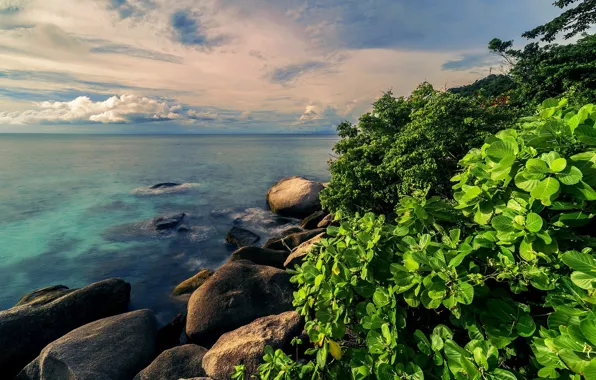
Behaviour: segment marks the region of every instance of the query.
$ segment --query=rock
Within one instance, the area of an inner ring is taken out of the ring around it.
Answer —
[[[179,314],[174,318],[174,320],[160,329],[157,334],[157,341],[156,345],[158,354],[166,350],[180,345],[185,339],[185,334],[183,334],[184,329],[186,321],[186,316]]]
[[[285,237],[292,234],[304,232],[304,231],[302,228],[298,227],[291,227],[281,232],[276,238],[280,238]]]
[[[139,310],[102,319],[85,325],[74,330],[46,346],[42,351],[39,356],[20,372],[15,380],[129,380],[149,364],[155,356],[156,320],[152,310]]]
[[[213,275],[213,271],[209,269],[203,269],[191,278],[187,279],[182,282],[173,290],[172,295],[174,296],[178,296],[186,294],[191,294]]]
[[[186,327],[186,333],[193,342],[203,345],[208,346],[212,343],[222,334],[247,324],[260,317],[281,313],[292,309],[293,292],[294,288],[289,281],[291,276],[282,270],[268,266],[258,265],[246,260],[239,260],[226,263],[216,271],[214,275],[192,294],[188,304],[188,313]]]
[[[257,368],[263,361],[263,353],[265,346],[270,345],[274,350],[291,348],[290,342],[294,337],[299,335],[302,330],[302,319],[296,311],[289,311],[278,315],[273,315],[258,319],[251,323],[221,336],[203,358],[203,366],[208,376],[215,380],[228,380],[234,371],[234,365],[245,364],[245,379],[257,373]]]
[[[283,266],[294,270],[295,265],[301,265],[305,256],[310,252],[314,245],[314,244],[319,242],[323,237],[326,233],[322,233],[303,243],[294,249],[287,258]]]
[[[334,221],[335,215],[336,214],[329,214],[323,218],[317,225],[317,228],[326,228],[330,226],[335,225],[338,223]]]
[[[202,361],[207,349],[193,344],[188,344],[164,351],[146,368],[137,374],[134,380],[178,380],[182,378],[206,376],[202,366]]]
[[[317,211],[307,217],[302,221],[300,226],[304,229],[307,230],[316,229],[319,222],[323,220],[326,215],[325,212],[321,211]]]
[[[54,300],[74,291],[63,285],[56,285],[36,290],[22,297],[14,306],[15,307],[26,305],[41,305],[46,304]]]
[[[284,269],[284,263],[288,255],[289,254],[285,251],[274,250],[257,247],[243,247],[233,253],[232,254],[229,261],[244,260],[248,260],[256,264],[270,266],[282,269]]]
[[[267,201],[271,210],[275,213],[283,216],[299,218],[303,218],[321,209],[319,197],[319,192],[324,188],[322,184],[302,177],[289,177],[279,181],[272,186],[268,192],[267,197]]]
[[[260,237],[254,233],[248,230],[238,227],[233,227],[228,233],[226,237],[226,241],[230,244],[235,245],[238,247],[243,247],[252,245],[258,241]]]
[[[70,331],[90,322],[127,311],[130,297],[130,284],[120,279],[110,279],[95,283],[83,288],[74,290],[45,304],[26,304],[0,312],[0,368],[3,375],[10,379],[14,377],[23,367],[37,356],[44,347]]]
[[[325,232],[325,229],[317,229],[313,230],[297,233],[288,235],[280,239],[269,239],[262,248],[277,250],[284,250],[289,252],[303,243],[324,232]]]
[[[170,229],[177,227],[182,221],[186,215],[185,213],[178,213],[180,214],[175,214],[164,216],[157,217],[153,219],[152,223],[155,229],[159,231]]]
[[[182,225],[178,227],[177,230],[179,233],[187,233],[192,231],[192,228],[185,225]]]
[[[160,183],[152,186],[149,188],[153,190],[156,189],[167,188],[172,187],[176,187],[181,185],[182,184],[174,183],[167,182],[165,183]]]

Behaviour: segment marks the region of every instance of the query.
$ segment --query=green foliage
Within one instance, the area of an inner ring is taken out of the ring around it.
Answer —
[[[329,185],[321,194],[321,200],[325,208],[332,210],[340,210],[347,214],[363,213],[371,211],[380,214],[391,214],[400,197],[429,189],[432,195],[451,195],[450,177],[457,171],[457,161],[468,149],[481,143],[487,135],[501,129],[512,126],[515,118],[507,105],[494,105],[484,99],[460,96],[454,93],[435,91],[430,84],[424,83],[408,97],[394,98],[390,91],[374,103],[373,111],[362,116],[357,125],[344,122],[337,128],[341,139],[334,148],[339,157],[330,164],[331,178]]]
[[[471,84],[449,89],[449,92],[463,96],[472,97],[481,96],[485,98],[494,98],[507,93],[514,89],[517,85],[515,81],[508,75],[499,74],[501,75],[492,74],[484,78],[478,80]]]
[[[361,217],[341,219],[340,227],[328,227],[329,238],[321,240],[307,256],[306,261],[293,272],[292,281],[298,285],[293,304],[306,320],[306,330],[313,346],[306,354],[312,359],[297,363],[280,351],[268,349],[259,376],[266,379],[488,379],[492,380],[549,378],[596,380],[596,268],[595,239],[581,233],[596,213],[596,108],[593,104],[577,108],[568,106],[566,101],[547,100],[537,115],[521,119],[518,129],[503,130],[488,138],[480,148],[471,149],[460,162],[462,170],[453,178],[455,192],[453,202],[445,202],[437,197],[402,197],[396,210],[396,224],[389,224],[384,217],[369,213]]]
[[[551,21],[541,26],[535,28],[523,34],[523,37],[534,39],[540,37],[542,41],[552,42],[558,34],[564,32],[564,38],[567,39],[572,37],[589,29],[590,26],[596,24],[596,1],[592,0],[557,0],[553,4],[560,8],[565,8],[579,1],[580,3],[574,7],[566,10],[560,15]]]

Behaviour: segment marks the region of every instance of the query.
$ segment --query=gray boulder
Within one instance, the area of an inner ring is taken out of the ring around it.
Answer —
[[[241,247],[250,246],[256,243],[260,238],[257,234],[243,228],[237,227],[233,227],[228,233],[226,237],[226,241],[230,244],[235,245],[240,248]]]
[[[77,289],[70,289],[63,285],[56,285],[36,290],[23,296],[14,306],[15,307],[26,305],[41,305],[46,304],[52,301],[76,290]]]
[[[317,211],[307,217],[302,221],[300,226],[304,229],[307,230],[316,229],[319,222],[320,222],[324,219],[326,215],[325,212],[321,211]]]
[[[275,213],[284,216],[298,218],[304,218],[316,211],[320,211],[321,207],[319,196],[320,191],[324,188],[322,184],[302,177],[289,177],[281,180],[274,184],[267,193],[267,201],[271,210]]]
[[[55,289],[57,297],[48,302],[35,302],[42,299],[34,296],[28,298],[30,302],[25,301],[20,305],[0,312],[0,368],[7,379],[11,379],[26,365],[37,356],[44,347],[70,331],[90,322],[127,311],[130,297],[130,284],[120,279],[110,279],[95,283],[83,288],[70,291]],[[42,290],[39,294],[51,294]],[[64,291],[65,295],[59,296],[60,291]]]
[[[316,229],[314,230],[307,231],[291,234],[286,236],[278,239],[274,238],[268,240],[263,246],[263,248],[271,249],[276,250],[284,250],[289,252],[303,243],[322,233],[326,231],[325,229]]]
[[[257,247],[251,246],[253,247],[243,247],[233,253],[232,254],[229,261],[244,260],[248,260],[256,264],[262,265],[266,265],[282,269],[284,268],[284,263],[288,255],[287,251],[274,250]]]
[[[205,375],[202,365],[202,361],[207,349],[193,344],[188,344],[164,351],[146,368],[137,374],[134,380],[177,380],[183,378],[200,377]]]
[[[303,243],[294,249],[289,255],[284,263],[284,267],[286,267],[290,269],[294,269],[295,265],[301,265],[303,261],[305,256],[312,250],[315,244],[319,242],[323,237],[326,233],[322,233]]]
[[[196,274],[192,277],[183,281],[173,290],[172,295],[177,296],[187,294],[191,294],[212,276],[214,272],[209,269],[203,269]]]
[[[246,260],[239,260],[226,263],[216,271],[212,277],[193,293],[189,301],[186,328],[186,332],[190,339],[195,343],[208,346],[224,333],[245,325],[260,317],[281,313],[292,309],[293,287],[290,283],[290,275],[282,270],[268,266],[258,265]]]
[[[257,373],[258,366],[263,362],[263,351],[266,346],[270,346],[274,349],[288,349],[292,339],[300,334],[302,330],[302,319],[294,310],[277,315],[273,315],[258,319],[247,325],[222,335],[203,358],[203,366],[208,376],[215,380],[228,380],[234,371],[234,366],[244,363],[246,379]]]
[[[156,320],[152,310],[139,310],[95,321],[74,330],[45,347],[39,356],[20,372],[15,380],[129,380],[149,364],[155,356]]]

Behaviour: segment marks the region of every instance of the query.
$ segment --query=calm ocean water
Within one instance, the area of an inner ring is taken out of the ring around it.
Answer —
[[[224,243],[225,235],[233,225],[240,225],[259,233],[264,241],[270,233],[287,227],[291,221],[278,219],[266,210],[265,193],[275,181],[285,176],[302,175],[315,180],[326,181],[329,177],[327,161],[337,136],[262,135],[242,136],[116,136],[82,135],[0,135],[0,309],[11,307],[25,293],[48,285],[62,284],[73,288],[111,277],[121,277],[132,284],[132,308],[153,308],[161,323],[166,323],[178,312],[185,311],[185,302],[170,297],[171,290],[181,281],[193,275],[201,268],[216,268],[226,261],[233,249]],[[147,226],[151,219],[160,215],[180,212],[188,213],[185,224],[192,228],[191,233],[156,234]],[[149,191],[147,187],[161,182],[185,183],[185,190],[176,192]]]

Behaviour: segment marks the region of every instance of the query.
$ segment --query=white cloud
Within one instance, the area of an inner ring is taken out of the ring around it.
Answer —
[[[63,123],[90,122],[105,123],[122,123],[184,119],[186,116],[180,113],[181,105],[171,105],[166,102],[161,102],[150,98],[125,94],[120,96],[113,96],[104,101],[93,102],[89,97],[82,96],[68,102],[48,101],[37,103],[37,109],[28,110],[19,112],[0,112],[0,124]]]

